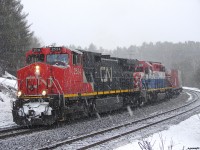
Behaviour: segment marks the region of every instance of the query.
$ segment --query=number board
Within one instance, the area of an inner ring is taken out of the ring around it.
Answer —
[[[50,49],[52,52],[57,51],[61,51],[61,47],[50,47]]]
[[[32,52],[41,52],[41,48],[34,48],[33,47]]]

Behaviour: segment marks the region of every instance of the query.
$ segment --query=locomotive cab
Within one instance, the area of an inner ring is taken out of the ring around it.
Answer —
[[[51,124],[55,122],[56,118],[62,118],[62,112],[60,112],[60,107],[65,107],[64,100],[65,93],[77,93],[81,91],[83,81],[82,64],[82,53],[78,51],[74,50],[70,50],[66,48],[62,47],[48,47],[44,48],[34,48],[26,53],[26,65],[22,68],[17,71],[18,83],[18,91],[17,95],[18,97],[13,107],[13,111],[14,121],[18,124],[22,125],[32,124]],[[80,86],[75,86],[77,84]]]
[[[47,48],[49,49],[41,48],[33,48],[32,51],[28,51],[26,55],[26,65],[28,65],[39,62],[48,63],[46,64],[61,66],[67,66],[69,61],[68,58],[69,60],[69,55],[66,50],[62,50],[62,48],[58,47],[55,49],[55,47],[53,48]]]
[[[50,95],[53,94],[57,94],[66,93],[66,91],[69,91],[69,87],[65,86],[69,81],[70,80],[69,76],[73,76],[73,77],[77,79],[75,80],[81,82],[83,78],[82,73],[82,53],[78,51],[74,50],[70,50],[66,48],[62,47],[51,47],[47,48],[34,48],[26,53],[26,66],[18,71],[17,73],[19,85],[19,89],[20,93],[17,95],[23,94],[24,96],[31,95],[40,95],[43,91],[40,90],[45,89]],[[68,75],[67,77],[63,77],[67,74]],[[32,90],[29,89],[31,88]]]

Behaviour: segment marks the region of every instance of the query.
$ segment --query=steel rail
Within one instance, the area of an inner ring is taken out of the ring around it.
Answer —
[[[34,132],[38,132],[40,131],[49,130],[45,128],[36,128],[32,129],[28,128],[24,128],[20,127],[22,128],[4,130],[1,132],[0,133],[0,139],[5,139],[11,137],[13,137],[21,135],[30,134]]]
[[[0,137],[0,139],[4,139],[10,137],[12,137],[20,135],[26,134],[31,132],[31,129],[20,129],[14,130],[13,128],[10,132],[9,130],[7,131],[1,132]]]
[[[0,133],[11,132],[12,131],[24,129],[24,127],[14,126],[10,126],[12,127],[2,128],[0,129]]]

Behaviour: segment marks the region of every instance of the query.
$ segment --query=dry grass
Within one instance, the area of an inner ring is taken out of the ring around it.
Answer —
[[[172,139],[171,138],[170,145],[167,146],[167,149],[165,149],[166,146],[165,145],[166,139],[164,138],[163,137],[161,133],[157,133],[159,134],[159,141],[152,141],[152,138],[151,140],[147,139],[142,139],[142,140],[138,142],[139,147],[140,145],[141,150],[154,150],[154,146],[156,142],[159,142],[159,150],[173,150],[174,146],[174,143]],[[184,150],[184,146],[183,149]]]

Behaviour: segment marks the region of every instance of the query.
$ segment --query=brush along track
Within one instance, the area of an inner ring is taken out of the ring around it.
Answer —
[[[200,105],[194,107],[184,111],[177,113],[176,111],[180,110],[194,103],[198,100],[199,97],[198,96],[194,91],[189,91],[188,89],[188,93],[189,92],[192,94],[193,100],[186,104],[181,106],[174,109],[169,110],[164,112],[141,119],[134,121],[126,123],[113,127],[94,132],[80,136],[54,143],[51,145],[45,147],[39,148],[42,149],[52,149],[65,145],[67,149],[68,148],[67,146],[73,146],[74,149],[86,149],[94,147],[99,145],[113,140],[129,134],[149,127],[155,125],[182,115],[187,113],[199,107],[200,107]],[[126,130],[119,134],[116,134],[118,130],[122,129],[123,128],[129,128],[127,127],[141,123],[140,125],[139,127],[132,129],[128,131]],[[157,117],[164,115],[168,115],[172,113],[176,113],[173,115],[171,115],[167,117],[163,117],[162,119],[155,121],[148,121],[150,120]],[[146,122],[144,123],[141,122]],[[110,133],[113,132],[115,133]]]

